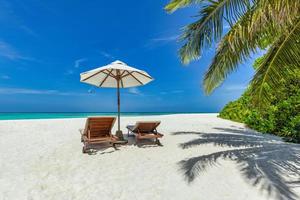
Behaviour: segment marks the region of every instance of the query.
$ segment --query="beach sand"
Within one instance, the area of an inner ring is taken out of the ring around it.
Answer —
[[[82,199],[135,199],[140,200],[145,199],[166,200],[170,199],[241,200],[279,199],[300,199],[300,145],[284,143],[278,138],[274,136],[258,134],[246,128],[241,124],[218,118],[216,114],[178,114],[176,115],[129,117],[123,117],[121,124],[124,133],[127,133],[125,126],[139,120],[161,120],[161,124],[158,130],[165,135],[161,140],[162,147],[149,144],[135,146],[131,136],[128,146],[119,146],[117,151],[111,147],[97,145],[91,155],[82,153],[79,129],[84,127],[85,119],[69,119],[0,121],[0,200],[20,200],[24,199],[35,200],[56,199],[61,200]]]

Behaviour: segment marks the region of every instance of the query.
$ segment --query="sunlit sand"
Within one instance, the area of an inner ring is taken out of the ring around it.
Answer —
[[[0,199],[95,199],[160,199],[164,200],[171,199],[243,200],[278,199],[300,199],[300,145],[283,143],[279,138],[274,136],[258,134],[246,128],[241,124],[217,118],[217,114],[183,114],[179,115],[129,117],[121,118],[121,126],[126,137],[126,124],[133,124],[138,120],[161,120],[161,124],[157,130],[165,135],[161,140],[162,146],[158,146],[148,141],[135,145],[133,137],[129,137],[129,144],[125,146],[118,146],[118,151],[109,146],[95,145],[89,154],[82,154],[79,129],[84,127],[85,119],[30,120],[10,121],[0,121]]]

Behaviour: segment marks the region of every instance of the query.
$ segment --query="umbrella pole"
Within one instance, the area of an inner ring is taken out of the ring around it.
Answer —
[[[118,100],[117,98],[118,104],[118,131],[120,131],[120,93],[119,80],[117,82],[117,96]]]
[[[117,98],[118,108],[118,129],[116,133],[116,135],[120,140],[124,140],[123,134],[121,130],[120,129],[120,79],[117,79],[117,96],[118,100]]]

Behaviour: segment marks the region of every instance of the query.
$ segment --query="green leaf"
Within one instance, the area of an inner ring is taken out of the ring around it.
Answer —
[[[298,19],[293,26],[289,27],[283,35],[277,40],[273,43],[271,47],[268,51],[260,65],[252,81],[252,88],[251,93],[255,99],[261,106],[270,101],[268,93],[268,89],[274,91],[283,83],[290,74],[300,69],[300,19]]]
[[[249,9],[250,0],[210,0],[202,9],[200,13],[200,19],[184,28],[184,32],[181,37],[181,40],[185,42],[185,43],[180,50],[180,56],[181,60],[184,64],[188,64],[190,61],[198,59],[202,54],[203,49],[210,47],[214,41],[218,41],[222,37],[223,29],[223,21],[225,16],[228,22],[234,22],[244,13]]]
[[[264,17],[263,13],[260,9],[254,6],[244,14],[241,18],[222,39],[218,46],[215,57],[210,65],[208,70],[205,75],[203,84],[205,91],[207,94],[211,93],[214,89],[220,85],[229,74],[238,68],[239,64],[243,63],[250,55],[252,52],[256,52],[261,40],[265,38],[266,36],[270,36],[268,32],[272,32],[274,36],[276,33],[274,27],[270,26],[268,22]]]
[[[172,0],[165,6],[165,10],[170,13],[174,12],[175,11],[180,8],[182,8],[194,3],[200,3],[204,1],[202,0]]]

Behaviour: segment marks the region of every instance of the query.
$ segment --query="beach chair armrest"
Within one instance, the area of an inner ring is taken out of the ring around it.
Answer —
[[[158,132],[154,133],[160,137],[163,137],[164,135]]]
[[[80,134],[83,135],[84,133],[84,129],[79,129]]]
[[[87,136],[83,135],[82,136],[82,141],[88,141],[88,140]]]
[[[119,138],[117,136],[113,135],[111,135],[111,139],[114,140],[118,140]]]
[[[133,125],[127,125],[126,128],[130,131],[132,132],[134,130],[135,126]]]

